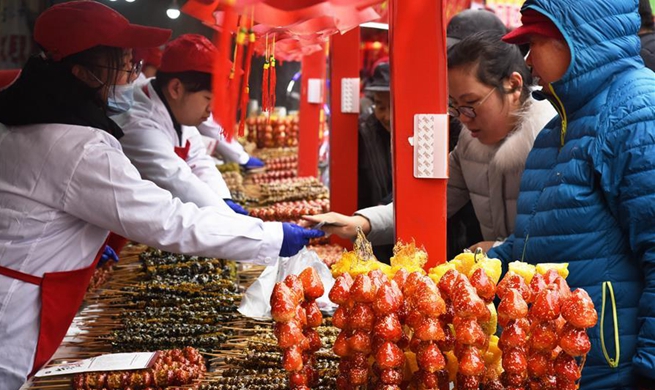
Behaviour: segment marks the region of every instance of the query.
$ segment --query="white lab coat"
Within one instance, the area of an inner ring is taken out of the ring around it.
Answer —
[[[236,162],[241,165],[243,165],[247,163],[250,157],[241,144],[234,139],[229,141],[225,138],[223,130],[219,124],[215,123],[211,116],[209,119],[197,127],[198,131],[203,136],[217,141],[211,145],[214,152],[218,153],[227,162]],[[207,141],[204,142],[207,146]]]
[[[231,199],[230,192],[211,156],[207,155],[201,136],[195,127],[181,126],[181,140],[176,132],[169,112],[150,82],[140,86],[136,85],[134,93],[135,101],[133,107],[127,112],[112,118],[123,130],[125,134],[120,140],[124,153],[137,168],[144,178],[169,191],[184,202],[192,202],[200,207],[209,206],[229,208],[222,199]],[[184,147],[188,140],[191,145],[186,161],[178,157],[174,152],[174,147]]]
[[[182,202],[151,182],[141,178],[138,171],[123,154],[119,142],[107,132],[92,128],[72,125],[51,124],[8,127],[0,126],[0,265],[36,276],[49,272],[74,270],[89,266],[110,231],[139,242],[173,252],[249,261],[267,265],[276,262],[283,237],[282,224],[266,222],[214,207],[198,208],[195,204]],[[31,370],[37,341],[40,304],[38,287],[0,275],[0,389],[17,389]]]

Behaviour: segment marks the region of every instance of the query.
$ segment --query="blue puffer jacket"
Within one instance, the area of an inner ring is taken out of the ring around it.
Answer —
[[[588,331],[593,345],[582,374],[581,389],[634,389],[636,373],[655,383],[655,74],[645,67],[640,57],[639,39],[636,34],[640,24],[636,0],[526,0],[522,10],[533,9],[552,19],[563,34],[571,51],[572,61],[563,78],[549,86],[554,96],[550,98],[560,114],[538,136],[528,157],[521,183],[515,232],[504,244],[490,251],[489,256],[501,258],[504,262],[521,259],[534,264],[542,262],[569,262],[568,284],[583,288],[591,295],[599,315],[599,324]]]

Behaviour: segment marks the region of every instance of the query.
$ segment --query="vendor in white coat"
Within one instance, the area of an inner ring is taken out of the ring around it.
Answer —
[[[215,122],[211,116],[206,121],[196,127],[203,137],[209,154],[217,153],[222,160],[229,163],[233,162],[237,163],[247,170],[262,168],[265,164],[261,160],[250,156],[236,139],[227,140],[224,131],[220,125]],[[155,48],[137,49],[133,50],[133,59],[136,63],[142,61],[143,66],[141,72],[133,85],[141,85],[147,83],[149,79],[155,77],[162,64],[162,50],[156,46]],[[134,104],[133,91],[126,91],[125,94],[119,94],[115,102],[121,113],[126,111]],[[210,143],[212,151],[209,150]],[[110,96],[110,106],[112,101]]]
[[[194,34],[185,34],[167,44],[163,54],[161,66],[155,78],[134,88],[134,104],[126,113],[112,117],[126,134],[120,140],[124,153],[138,169],[142,177],[169,191],[184,202],[192,202],[200,207],[209,206],[224,207],[225,203],[235,212],[248,214],[243,208],[231,200],[231,194],[213,160],[207,153],[200,134],[196,128],[209,118],[212,99],[212,71],[216,50],[212,43],[205,37]]]
[[[94,1],[72,1],[55,5],[44,12],[35,22],[34,39],[44,49],[44,55],[31,58],[24,67],[18,80],[0,94],[0,385],[3,390],[17,390],[31,373],[42,367],[51,357],[63,338],[81,302],[109,231],[148,245],[174,252],[271,264],[280,256],[294,255],[315,233],[290,224],[268,223],[217,207],[200,208],[191,203],[184,203],[153,183],[143,179],[121,150],[118,140],[122,132],[105,114],[106,98],[120,72],[132,72],[123,47],[156,46],[168,40],[171,31],[133,25],[112,9]]]

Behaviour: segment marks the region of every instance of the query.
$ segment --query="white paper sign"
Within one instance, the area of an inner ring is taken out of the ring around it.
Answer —
[[[342,78],[341,81],[341,113],[359,113],[360,107],[359,108],[360,78]]]
[[[448,179],[448,118],[447,114],[416,114],[414,117],[414,134],[413,138],[414,158],[414,177],[419,178],[444,179]]]
[[[323,99],[323,91],[324,79],[308,78],[308,84],[307,99],[308,103],[321,104]]]
[[[121,353],[104,355],[89,359],[54,366],[41,369],[35,376],[38,377],[46,377],[62,375],[68,375],[88,372],[109,371],[132,370],[144,369],[148,367],[154,359],[156,352],[141,352],[137,353]]]

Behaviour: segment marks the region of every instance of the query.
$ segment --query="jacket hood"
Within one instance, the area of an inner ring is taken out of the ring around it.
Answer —
[[[644,66],[640,54],[640,43],[637,35],[640,25],[640,17],[638,13],[638,0],[577,0],[573,3],[569,0],[526,0],[521,11],[532,9],[550,18],[562,33],[571,52],[571,63],[561,80],[551,83],[554,91],[562,101],[566,110],[570,112],[575,111],[595,96],[618,74],[629,68],[640,68]]]
[[[527,156],[532,148],[536,135],[558,114],[548,101],[540,101],[528,99],[518,113],[519,119],[516,129],[507,136],[501,143],[494,145],[485,145],[472,137],[470,132],[464,125],[458,143],[467,146],[464,152],[469,159],[478,159],[482,162],[488,162],[501,172],[511,172],[523,170]]]

